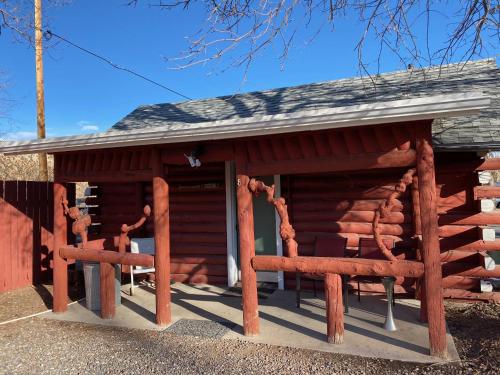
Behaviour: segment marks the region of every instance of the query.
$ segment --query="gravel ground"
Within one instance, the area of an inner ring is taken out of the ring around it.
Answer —
[[[463,361],[444,365],[424,365],[286,348],[229,340],[221,340],[190,336],[182,336],[167,332],[132,330],[32,318],[0,326],[0,374],[53,374],[57,373],[128,374],[141,372],[155,374],[308,374],[496,374],[500,362],[498,358],[500,327],[500,306],[491,304],[453,304],[447,303],[448,321]]]
[[[1,322],[46,311],[52,308],[52,285],[41,285],[34,287],[29,287],[0,294],[0,322]],[[77,289],[72,287],[68,289],[70,301],[74,301],[84,297],[84,292],[81,288]]]

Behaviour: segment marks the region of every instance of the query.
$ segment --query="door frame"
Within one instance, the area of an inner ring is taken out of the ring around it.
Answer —
[[[233,161],[225,161],[225,168],[226,218],[227,264],[227,285],[230,287],[234,286],[240,279],[240,273],[238,267],[237,221],[236,212],[236,193],[234,181],[236,177],[235,172],[235,165]],[[277,256],[283,256],[283,250],[282,241],[280,235],[280,228],[281,220],[275,209],[275,235]],[[273,177],[275,188],[275,198],[281,197],[281,186],[280,175],[274,175]],[[281,271],[277,271],[278,289],[284,289],[284,273]]]
[[[236,202],[235,177],[235,165],[233,161],[225,161],[225,175],[226,209],[226,227],[227,259],[227,283],[228,287],[232,287],[239,281],[239,276],[237,258],[238,254],[237,233]]]

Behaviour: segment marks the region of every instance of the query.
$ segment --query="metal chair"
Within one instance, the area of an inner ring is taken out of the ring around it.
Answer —
[[[359,258],[370,259],[374,259],[387,260],[382,253],[379,248],[374,238],[360,238],[359,242],[358,255]],[[385,277],[369,276],[356,276],[353,280],[357,281],[358,287],[358,301],[361,302],[360,285],[361,282],[370,282],[372,283],[377,282],[384,281]],[[384,242],[388,249],[393,249],[395,245],[395,241],[392,239],[383,239]],[[392,304],[395,305],[394,289],[392,292]]]
[[[130,247],[131,253],[140,253],[145,254],[154,255],[155,251],[155,247],[154,236],[149,238],[132,238],[130,242]],[[130,293],[131,297],[133,295],[134,283],[134,274],[141,274],[155,272],[155,268],[153,267],[148,268],[148,267],[130,265],[130,276],[131,280]]]
[[[321,236],[317,236],[315,240],[313,257],[346,257],[346,248],[347,238],[329,235],[323,235]],[[314,296],[317,297],[316,281],[324,279],[324,274],[300,273],[296,273],[296,302],[297,308],[300,308],[301,278],[303,278],[312,280]],[[348,312],[347,283],[350,276],[346,275],[342,275],[342,281],[343,297],[345,312]]]

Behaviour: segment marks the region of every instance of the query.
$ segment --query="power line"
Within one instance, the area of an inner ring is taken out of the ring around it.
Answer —
[[[166,86],[140,74],[128,68],[120,66],[116,64],[107,58],[100,55],[83,47],[82,47],[55,33],[50,30],[47,30],[43,33],[47,40],[54,36],[55,37],[86,53],[91,55],[115,68],[129,73],[144,80],[171,92],[188,100],[192,100],[193,99],[181,93]]]

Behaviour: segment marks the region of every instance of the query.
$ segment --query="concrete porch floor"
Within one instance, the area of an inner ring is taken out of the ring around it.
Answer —
[[[236,292],[223,288],[207,285],[188,285],[177,283],[172,286],[172,324],[165,330],[173,329],[176,323],[187,320],[222,322],[231,329],[225,330],[221,339],[233,339],[259,343],[355,355],[413,362],[429,363],[438,361],[428,355],[429,350],[427,326],[419,322],[418,300],[398,300],[393,310],[398,331],[389,333],[382,328],[387,305],[386,300],[379,296],[362,296],[359,304],[355,295],[349,295],[349,311],[345,316],[345,330],[344,343],[339,345],[327,344],[326,339],[326,331],[325,304],[320,294],[316,299],[311,293],[303,292],[300,310],[295,307],[295,292],[278,290],[268,294],[259,293],[259,309],[261,332],[258,337],[246,337],[242,335],[241,296]],[[122,304],[117,306],[116,317],[110,320],[102,320],[97,312],[87,310],[84,301],[70,305],[66,313],[56,314],[50,312],[40,316],[44,318],[130,328],[159,330],[155,323],[155,304],[154,289],[147,286],[136,288],[133,296],[128,295],[128,285],[122,288]],[[460,360],[452,337],[448,332],[447,336],[449,360]]]

